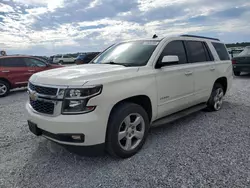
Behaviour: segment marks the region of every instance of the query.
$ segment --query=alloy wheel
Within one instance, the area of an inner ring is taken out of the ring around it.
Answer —
[[[143,139],[145,132],[145,122],[143,118],[140,114],[136,113],[132,113],[134,114],[129,114],[123,121],[120,125],[118,135],[118,140],[120,147],[126,151],[130,151],[134,149],[140,144]]]
[[[0,84],[0,95],[5,95],[8,89],[7,90],[7,86],[1,83]]]
[[[218,88],[216,91],[216,94],[214,98],[214,107],[216,111],[217,109],[217,111],[221,109],[222,106],[224,93],[222,88]]]

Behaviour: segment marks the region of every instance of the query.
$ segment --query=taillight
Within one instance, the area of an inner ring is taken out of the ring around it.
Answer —
[[[232,64],[236,64],[236,60],[232,60]]]

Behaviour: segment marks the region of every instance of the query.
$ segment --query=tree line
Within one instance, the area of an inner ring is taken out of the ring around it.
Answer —
[[[230,47],[243,47],[250,46],[250,42],[244,42],[240,43],[236,42],[238,43],[233,43],[227,44],[225,45],[229,48]]]

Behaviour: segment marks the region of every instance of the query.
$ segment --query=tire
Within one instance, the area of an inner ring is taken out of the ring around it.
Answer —
[[[215,84],[212,91],[211,95],[207,104],[207,109],[210,111],[219,111],[221,108],[223,103],[223,99],[224,95],[225,95],[224,90],[222,85],[218,83],[215,83]]]
[[[234,72],[235,77],[236,76],[240,76],[241,72]]]
[[[64,63],[61,59],[59,62],[59,64],[63,64]]]
[[[8,83],[4,81],[0,80],[0,89],[1,87],[0,92],[0,97],[4,97],[8,95],[10,90],[10,86],[9,83]]]
[[[108,124],[107,132],[106,137],[106,149],[109,154],[115,157],[124,158],[128,158],[132,156],[138,152],[142,147],[147,137],[149,128],[149,119],[147,114],[145,110],[140,106],[133,103],[129,103],[125,102],[127,103],[122,103],[117,106],[113,111],[110,117]],[[118,138],[120,134],[120,139]]]

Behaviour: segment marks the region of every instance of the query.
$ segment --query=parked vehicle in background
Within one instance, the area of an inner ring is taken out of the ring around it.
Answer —
[[[69,55],[56,55],[55,57],[54,55],[53,62],[53,63],[57,63],[61,64],[68,63],[74,63],[76,58],[73,57]]]
[[[50,69],[62,67],[63,66],[55,65],[51,65],[47,63],[39,58],[34,57],[30,56],[0,56],[0,97],[4,97],[4,96],[8,95],[10,89],[27,86],[30,76],[31,76],[35,73]]]
[[[100,52],[94,52],[90,53],[82,54],[78,55],[78,57],[76,59],[76,64],[79,64],[77,65],[82,64],[87,64],[95,58]]]
[[[51,60],[51,57],[41,56],[33,56],[44,61],[49,64],[53,64],[60,65],[60,63],[54,63],[53,61],[53,57]]]
[[[55,63],[53,62],[54,56],[51,56],[49,57],[49,62],[50,64],[57,64],[57,63]],[[59,64],[59,63],[58,64]]]
[[[232,61],[233,65],[233,71],[235,75],[236,76],[240,76],[241,72],[245,72],[250,73],[250,46],[245,47],[244,49],[238,56],[234,57]]]
[[[223,98],[230,88],[233,78],[231,60],[224,44],[217,39],[186,35],[159,39],[137,40],[127,41],[116,44],[107,49],[90,63],[83,66],[66,67],[59,70],[52,70],[34,74],[29,81],[29,100],[26,105],[29,129],[36,135],[41,136],[63,145],[70,150],[80,151],[79,146],[91,149],[106,150],[110,155],[126,158],[132,156],[141,149],[146,139],[150,127],[162,125],[199,110],[206,108],[211,111],[217,111],[221,109],[223,102]],[[42,92],[39,88],[44,88]]]
[[[237,57],[243,50],[232,50],[228,51],[231,56],[231,58]]]

